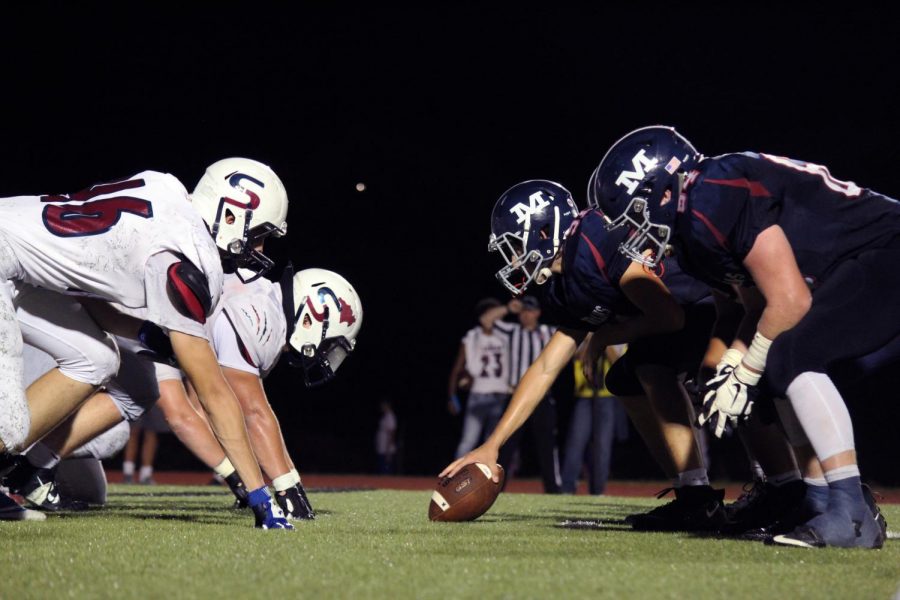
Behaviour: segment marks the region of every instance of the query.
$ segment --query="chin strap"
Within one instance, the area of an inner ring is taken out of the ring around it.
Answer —
[[[535,283],[538,285],[542,285],[548,281],[552,276],[552,269],[545,267],[539,270],[535,278]]]
[[[292,262],[288,262],[284,269],[280,279],[280,285],[282,293],[282,305],[287,324],[285,342],[288,344],[294,331],[296,319],[293,294],[293,283],[294,271]]]

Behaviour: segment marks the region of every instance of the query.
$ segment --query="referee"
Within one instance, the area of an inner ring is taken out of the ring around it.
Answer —
[[[524,296],[521,300],[513,299],[507,305],[509,312],[518,315],[519,323],[511,323],[497,320],[494,326],[496,331],[506,334],[509,338],[510,358],[510,387],[515,388],[526,371],[547,344],[555,331],[554,327],[540,323],[541,309],[538,299],[533,296]],[[561,493],[561,480],[558,451],[556,440],[557,432],[557,416],[554,398],[549,393],[538,406],[527,422],[536,444],[538,457],[545,493]],[[518,430],[504,445],[500,451],[499,462],[510,468],[525,427]]]

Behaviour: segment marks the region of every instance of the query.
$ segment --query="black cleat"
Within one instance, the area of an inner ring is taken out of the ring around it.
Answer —
[[[234,509],[242,509],[248,507],[248,492],[244,483],[237,472],[236,470],[228,476],[223,479],[234,495],[236,499],[233,506]]]
[[[753,487],[733,504],[726,507],[728,522],[722,527],[721,532],[727,535],[749,535],[752,539],[765,537],[772,534],[771,528],[778,523],[782,523],[781,528],[785,527],[784,523],[790,522],[792,528],[815,515],[804,514],[794,519],[795,513],[801,511],[806,491],[806,484],[799,480],[776,486],[760,481],[754,482]]]
[[[0,453],[0,482],[4,479],[8,473],[16,467],[21,459],[19,455],[15,455],[5,451]]]
[[[881,532],[882,537],[885,541],[887,538],[887,524],[886,519],[877,504],[874,495],[874,493],[867,484],[861,484],[863,497],[871,512]]]
[[[806,548],[821,548],[827,545],[825,541],[814,528],[804,525],[800,525],[791,532],[774,536],[765,540],[766,545],[779,545]]]
[[[646,513],[630,515],[624,520],[636,530],[645,531],[718,531],[728,520],[723,506],[724,490],[715,490],[707,485],[705,486],[688,486],[676,489],[670,488],[661,491],[657,497],[661,498],[674,489],[675,493],[675,500]]]
[[[298,484],[282,492],[277,492],[274,497],[284,513],[289,520],[311,520],[315,519],[315,513],[310,504],[302,485]]]
[[[61,497],[55,480],[55,469],[33,467],[24,457],[8,476],[6,482],[10,489],[23,497],[30,505],[39,510],[48,512],[71,511],[81,511],[88,509],[88,504],[78,500],[71,500]]]

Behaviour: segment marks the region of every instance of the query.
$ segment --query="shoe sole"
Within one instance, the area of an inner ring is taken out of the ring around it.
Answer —
[[[40,512],[22,508],[20,509],[4,509],[0,510],[0,520],[15,521],[45,521],[47,516]]]
[[[791,538],[785,535],[778,535],[766,540],[765,543],[769,545],[778,545],[803,548],[811,549],[824,547],[824,545],[821,546],[808,543],[797,539]]]

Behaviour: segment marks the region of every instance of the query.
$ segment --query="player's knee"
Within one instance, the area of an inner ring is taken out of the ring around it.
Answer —
[[[133,396],[116,390],[110,389],[109,394],[124,420],[130,423],[136,421],[152,408],[158,399],[158,395],[148,394],[134,394]]]
[[[119,369],[120,359],[118,347],[113,336],[107,334],[99,339],[94,339],[87,343],[83,343],[79,349],[80,353],[78,357],[59,362],[60,372],[71,379],[96,386],[102,385],[115,376]]]
[[[776,396],[785,396],[788,387],[797,376],[805,372],[825,372],[827,367],[825,359],[806,343],[802,334],[798,335],[796,330],[790,330],[778,336],[773,343],[767,358],[765,375],[769,386]]]

